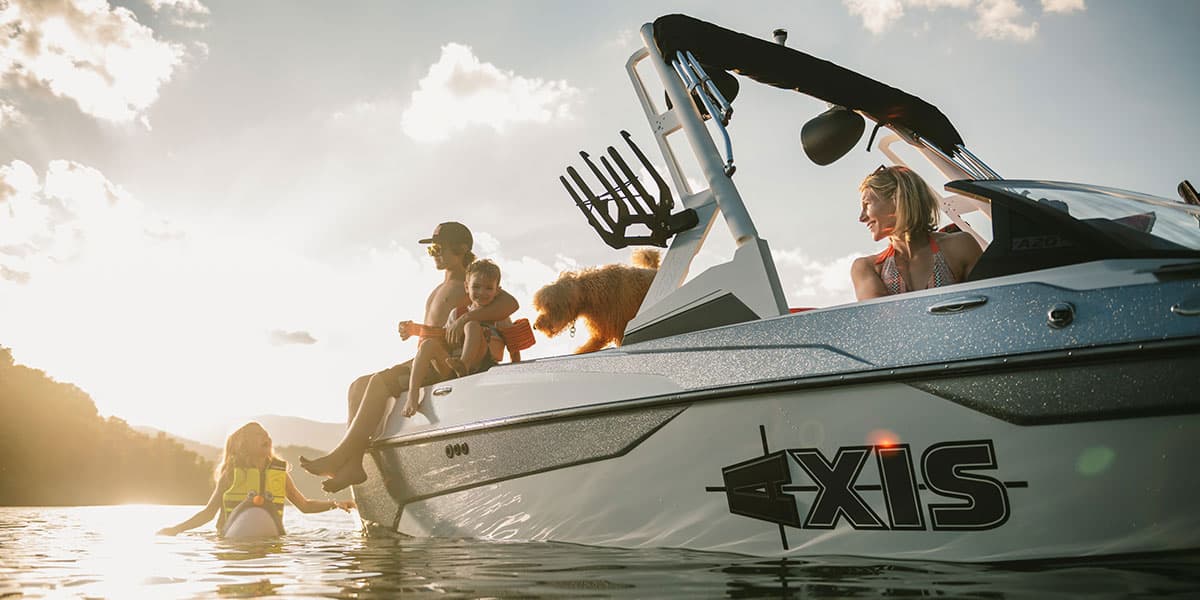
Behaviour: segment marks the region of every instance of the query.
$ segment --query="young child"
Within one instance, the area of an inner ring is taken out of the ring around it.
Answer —
[[[444,339],[426,339],[422,340],[412,367],[407,399],[402,411],[403,416],[412,416],[417,410],[421,397],[421,384],[431,368],[446,376],[452,370],[454,376],[462,376],[483,371],[497,364],[503,357],[505,343],[499,329],[513,326],[511,319],[506,316],[503,320],[487,322],[469,321],[464,328],[464,339],[461,348],[448,347]],[[464,285],[471,304],[466,309],[456,308],[450,313],[446,325],[447,330],[466,312],[489,306],[500,291],[501,271],[495,263],[487,259],[474,260],[467,268]],[[512,360],[519,360],[519,354],[513,352]]]
[[[290,500],[301,512],[310,513],[327,511],[336,508],[348,511],[356,506],[353,501],[309,500],[297,489],[287,470],[287,463],[274,456],[271,438],[265,429],[257,422],[249,422],[238,429],[227,438],[221,462],[215,474],[216,485],[206,506],[190,518],[177,525],[160,529],[158,534],[173,535],[203,525],[217,515],[217,533],[223,537],[258,537],[264,535],[280,535],[284,533],[282,518],[284,499]],[[269,520],[270,526],[248,526],[253,521],[259,523]]]

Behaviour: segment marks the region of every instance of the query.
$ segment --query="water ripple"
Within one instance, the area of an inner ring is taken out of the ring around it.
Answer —
[[[290,535],[273,542],[233,542],[217,539],[210,526],[172,538],[153,535],[158,528],[189,516],[196,507],[152,506],[66,508],[0,508],[0,598],[123,598],[146,597],[199,598],[407,598],[678,598],[719,597],[742,598],[930,596],[965,598],[1185,598],[1200,595],[1200,554],[1048,564],[973,565],[888,561],[839,557],[779,560],[677,550],[626,550],[551,543],[362,537],[353,516],[340,513],[302,515],[289,506],[285,516]]]

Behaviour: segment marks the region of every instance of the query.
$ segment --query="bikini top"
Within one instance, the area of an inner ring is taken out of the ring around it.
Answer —
[[[895,263],[895,248],[889,244],[888,248],[879,254],[875,261],[876,266],[882,264],[880,276],[890,294],[897,294],[909,291],[903,277]],[[957,282],[952,270],[934,239],[930,236],[930,248],[933,255],[933,267],[928,281],[924,289],[946,286]]]

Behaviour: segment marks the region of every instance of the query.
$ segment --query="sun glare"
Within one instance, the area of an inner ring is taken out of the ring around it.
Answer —
[[[76,592],[89,597],[124,598],[138,597],[145,593],[147,584],[186,584],[187,578],[180,576],[195,571],[194,557],[189,553],[167,551],[162,546],[176,541],[155,535],[156,528],[195,508],[186,507],[132,504],[123,506],[79,508],[84,526],[73,530],[79,536],[83,536],[87,540],[63,541],[68,547],[88,547],[88,552],[76,556],[77,563],[71,567],[74,572],[99,574],[96,579],[83,585]],[[199,593],[204,587],[195,586],[190,590],[183,590],[173,585],[172,594],[185,592]]]
[[[868,433],[866,440],[868,444],[885,448],[890,448],[899,444],[899,436],[890,430],[880,428],[873,430]]]

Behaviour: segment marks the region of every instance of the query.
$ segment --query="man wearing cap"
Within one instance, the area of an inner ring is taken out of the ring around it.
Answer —
[[[349,387],[348,402],[350,423],[340,443],[325,456],[312,460],[300,457],[301,466],[309,472],[327,478],[322,484],[325,491],[334,492],[366,480],[362,459],[371,436],[377,429],[386,409],[388,398],[402,398],[409,387],[412,359],[385,370],[359,377]],[[467,308],[470,303],[464,285],[466,267],[476,258],[472,252],[473,236],[467,227],[457,222],[445,222],[438,225],[431,236],[417,243],[428,244],[427,250],[438,269],[445,271],[444,280],[428,295],[423,325],[401,320],[398,328],[404,340],[410,335],[421,335],[421,342],[443,343],[426,334],[430,329],[440,333],[440,326],[446,323],[452,309],[458,307]],[[444,330],[445,339],[452,344],[461,344],[465,326],[470,321],[494,321],[506,318],[518,309],[518,302],[504,290],[499,290],[495,299],[485,307],[467,311]],[[423,385],[431,385],[447,378],[431,370]]]

